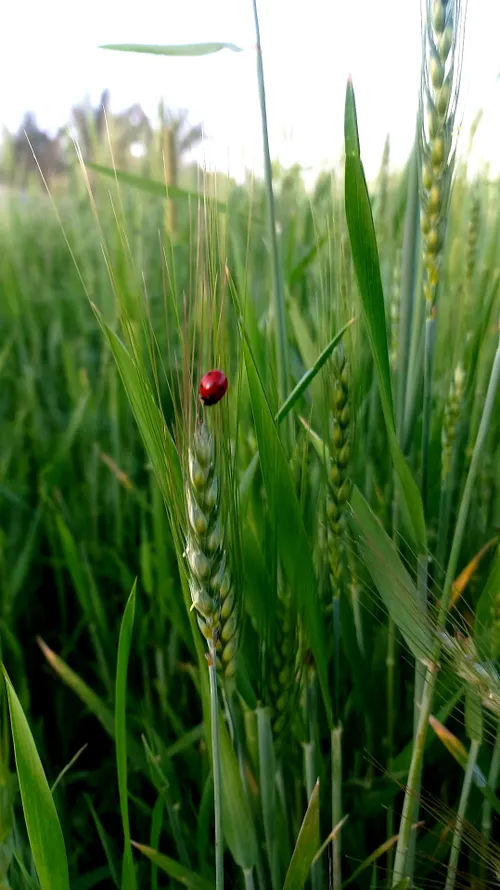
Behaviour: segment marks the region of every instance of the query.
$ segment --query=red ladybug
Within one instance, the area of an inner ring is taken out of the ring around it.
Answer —
[[[219,402],[225,394],[228,388],[228,381],[226,376],[222,370],[214,369],[205,374],[201,380],[199,390],[199,394],[202,401],[206,406],[211,406]]]

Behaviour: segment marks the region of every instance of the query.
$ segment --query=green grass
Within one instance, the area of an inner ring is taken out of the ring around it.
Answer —
[[[387,158],[369,195],[358,138],[353,86],[347,85],[344,168],[338,176],[323,175],[308,196],[298,171],[267,167],[267,181],[244,186],[200,179],[198,202],[192,182],[169,192],[177,207],[176,230],[167,232],[161,166],[149,158],[147,171],[114,177],[94,166],[89,200],[82,169],[72,169],[66,195],[34,192],[24,206],[8,202],[0,213],[0,420],[0,639],[7,680],[0,711],[0,886],[65,888],[182,886],[202,890],[222,879],[214,841],[214,794],[224,837],[224,887],[325,888],[332,872],[335,886],[388,887],[406,872],[415,887],[445,887],[462,886],[485,886],[495,878],[500,852],[495,845],[500,714],[499,637],[500,418],[498,329],[499,299],[497,183],[469,180],[465,160],[457,163],[439,292],[427,443],[425,516],[421,496],[425,329],[414,157],[401,175],[388,174]],[[197,623],[186,560],[185,465],[193,431],[201,415],[208,417],[217,450],[220,508],[239,616],[237,684],[209,684],[208,648]],[[353,483],[342,531],[340,594],[332,609],[329,558],[328,475],[335,452],[333,351],[340,336],[349,364],[349,473]],[[442,431],[450,385],[459,363],[466,372],[443,501]],[[229,379],[228,395],[214,408],[201,408],[197,395],[200,377],[211,367],[223,367]],[[398,350],[391,341],[391,282],[401,261]],[[454,579],[490,541],[461,595],[453,596]]]

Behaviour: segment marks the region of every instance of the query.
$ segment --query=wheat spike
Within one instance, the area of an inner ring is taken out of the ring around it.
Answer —
[[[421,165],[420,187],[423,258],[426,274],[424,289],[426,299],[431,307],[434,305],[441,267],[455,156],[456,116],[461,69],[462,39],[462,0],[427,0],[424,30],[424,62],[421,80],[420,113],[421,121],[420,145]]]
[[[349,366],[345,356],[344,345],[340,343],[334,351],[332,364],[335,381],[334,385],[331,436],[331,462],[329,470],[329,489],[327,507],[328,533],[328,543],[331,587],[334,596],[339,594],[343,563],[344,544],[343,540],[346,523],[346,506],[351,490],[351,483],[348,474],[351,452],[351,410],[349,396]]]
[[[460,363],[456,368],[450,386],[449,393],[445,408],[442,431],[442,481],[446,480],[451,470],[452,450],[455,439],[465,385],[465,372]]]
[[[186,557],[189,570],[189,582],[191,597],[201,631],[211,648],[215,648],[218,656],[218,665],[227,679],[234,677],[236,670],[236,656],[239,620],[237,598],[225,546],[224,525],[221,507],[220,488],[216,468],[215,442],[206,422],[202,422],[195,431],[189,451],[186,484],[186,502],[188,526]]]
[[[268,673],[267,694],[268,704],[271,710],[273,735],[278,753],[282,748],[286,739],[286,733],[300,689],[300,675],[302,663],[302,639],[300,623],[290,592],[278,593],[273,634],[272,652],[270,652],[267,667]]]
[[[467,245],[466,254],[466,281],[470,283],[473,277],[476,264],[481,208],[477,184],[473,189],[471,199],[470,213],[468,221]]]
[[[391,367],[395,370],[397,366],[399,353],[400,304],[400,278],[401,256],[401,251],[398,250],[395,258],[392,281],[390,311],[391,331],[391,348],[390,355]]]

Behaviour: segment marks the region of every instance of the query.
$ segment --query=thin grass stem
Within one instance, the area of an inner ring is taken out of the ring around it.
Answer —
[[[212,744],[212,760],[214,791],[215,842],[216,876],[216,890],[224,890],[224,857],[222,815],[221,769],[220,764],[218,719],[219,720],[216,663],[216,651],[212,645],[210,649],[209,671],[211,716]]]
[[[387,676],[386,680],[387,704],[387,770],[391,775],[394,749],[395,680],[396,658],[396,626],[394,621],[389,615],[387,631],[388,636],[387,641],[386,664]],[[394,485],[393,494],[392,521],[393,529],[393,540],[397,546],[399,534],[399,508],[397,494],[397,490]],[[386,830],[389,838],[394,835],[394,808],[391,801],[387,808]],[[387,874],[391,874],[393,865],[394,853],[392,846],[387,853]]]
[[[245,890],[255,890],[255,885],[253,873],[253,869],[243,870],[245,885]]]
[[[451,508],[451,500],[450,481],[448,477],[442,481],[440,493],[439,513],[438,520],[438,540],[437,538],[434,578],[436,584],[440,584],[441,567],[445,563],[449,532]]]
[[[461,845],[464,827],[464,819],[470,793],[472,783],[473,775],[476,765],[480,744],[478,740],[471,741],[471,744],[458,809],[456,822],[452,842],[446,881],[445,890],[454,890],[457,873],[457,868]]]
[[[481,829],[483,854],[480,858],[480,878],[484,881],[486,877],[486,870],[487,862],[486,849],[491,837],[492,827],[492,809],[491,804],[486,798],[483,802],[481,824]],[[494,794],[498,783],[498,778],[500,771],[500,721],[499,721],[495,738],[493,753],[488,776],[488,786]]]
[[[331,737],[332,771],[332,824],[334,829],[341,822],[342,818],[342,725],[339,723],[332,732]],[[341,831],[335,833],[332,842],[332,882],[333,890],[340,890],[342,885],[341,868]]]
[[[418,173],[417,152],[415,144],[409,163],[408,192],[403,241],[400,293],[400,319],[398,343],[397,383],[396,402],[396,419],[398,440],[403,446],[404,409],[407,390],[409,362],[410,334],[412,325],[413,309],[416,280],[417,259],[419,248],[419,226]]]
[[[273,298],[275,319],[277,376],[279,403],[282,404],[289,391],[288,380],[288,354],[285,315],[286,317],[282,272],[280,260],[276,224],[276,213],[273,187],[272,170],[269,142],[264,74],[259,22],[256,0],[252,0],[253,7],[257,49],[257,76],[262,128],[266,196],[272,264],[273,280]]]
[[[423,407],[422,430],[422,450],[421,465],[422,469],[421,484],[421,490],[424,509],[424,515],[427,510],[428,495],[429,451],[432,396],[433,355],[434,349],[435,327],[435,318],[433,314],[427,314],[425,325],[424,350],[424,384]]]
[[[311,671],[306,680],[306,695],[305,700],[306,718],[308,727],[309,741],[304,744],[304,760],[305,780],[307,799],[309,800],[313,791],[318,776],[316,750],[315,728],[317,720],[316,696],[317,688],[317,680],[314,671]],[[311,869],[311,883],[313,890],[320,890],[322,885],[321,874],[322,869],[320,861],[314,863]]]

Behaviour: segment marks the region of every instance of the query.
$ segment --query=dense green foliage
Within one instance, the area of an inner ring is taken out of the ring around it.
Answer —
[[[453,812],[466,813],[456,886],[491,880],[499,864],[491,828],[500,756],[500,684],[494,663],[499,654],[500,396],[491,383],[498,365],[499,251],[498,183],[468,180],[466,162],[458,164],[438,297],[424,518],[421,485],[425,305],[422,288],[414,156],[401,176],[389,176],[386,157],[369,203],[359,151],[351,87],[346,102],[346,176],[323,175],[307,196],[298,170],[273,172],[279,283],[266,218],[266,184],[224,185],[225,206],[176,191],[174,228],[163,197],[92,172],[93,202],[85,190],[83,171],[74,170],[67,195],[7,201],[0,211],[0,635],[15,746],[11,746],[6,693],[1,713],[0,886],[25,887],[47,886],[45,845],[54,843],[54,889],[67,887],[64,845],[23,710],[52,790],[68,857],[71,888],[186,886],[201,890],[214,885],[212,734],[206,648],[191,603],[193,579],[184,556],[186,528],[186,461],[201,410],[216,439],[221,511],[210,518],[210,530],[224,522],[238,619],[237,684],[220,681],[219,747],[227,887],[321,888],[333,861],[334,879],[362,887],[387,887],[414,743],[414,726],[426,668],[433,676],[432,727],[426,734],[417,848],[409,851],[416,887],[444,886],[450,850],[457,841]],[[214,409],[200,409],[196,394],[202,372],[221,363],[230,380],[228,396]],[[333,356],[317,360],[337,332],[354,316]],[[288,395],[315,365],[285,412],[278,411]],[[276,317],[281,298],[285,326],[280,334]],[[449,584],[480,554],[458,586]],[[200,485],[196,511],[208,503]],[[335,828],[335,840],[312,860]],[[216,544],[217,568],[227,557]],[[449,593],[454,605],[438,612]],[[284,333],[286,352],[275,346]]]

